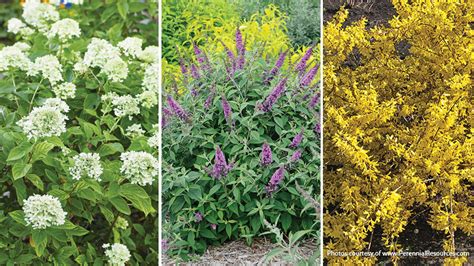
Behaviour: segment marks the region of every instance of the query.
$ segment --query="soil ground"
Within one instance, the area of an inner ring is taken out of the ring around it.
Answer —
[[[263,238],[255,239],[255,240],[252,246],[247,246],[244,240],[239,240],[228,242],[220,246],[215,246],[209,247],[205,254],[201,256],[197,256],[193,261],[185,263],[179,263],[176,259],[168,258],[164,258],[163,265],[184,265],[191,266],[200,265],[198,266],[207,265],[267,265],[269,264],[264,264],[264,260],[267,253],[278,246],[276,244],[271,242],[267,239]],[[306,258],[311,257],[315,251],[319,252],[316,240],[305,240],[300,244],[299,253]],[[280,259],[281,260],[273,260],[270,265],[292,265]],[[313,265],[320,265],[318,263]]]

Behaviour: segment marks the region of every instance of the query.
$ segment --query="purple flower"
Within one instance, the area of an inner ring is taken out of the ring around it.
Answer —
[[[213,177],[217,179],[219,179],[226,176],[231,169],[233,168],[233,164],[227,164],[225,156],[221,149],[217,146],[216,148],[216,152],[214,160],[214,165],[212,170],[209,174]]]
[[[203,220],[203,215],[199,212],[195,212],[194,215],[195,221],[199,223],[200,222]]]
[[[231,107],[229,103],[223,94],[221,97],[221,103],[226,121],[230,124],[232,124],[232,111]]]
[[[207,98],[204,104],[204,109],[207,110],[211,107],[210,106],[212,103],[215,95],[214,92],[211,92]]]
[[[315,93],[313,97],[312,96],[311,100],[309,104],[309,106],[312,110],[319,102],[320,96],[320,93],[318,92],[316,93]]]
[[[184,121],[187,121],[189,118],[189,116],[185,110],[180,106],[178,102],[175,101],[172,97],[173,96],[168,96],[167,99],[168,105],[171,110],[171,112],[175,115],[180,119]]]
[[[195,88],[191,88],[190,92],[193,97],[195,97],[199,94],[197,90]]]
[[[216,230],[217,229],[217,225],[215,224],[210,224],[210,226],[212,230]]]
[[[191,64],[191,74],[194,79],[200,79],[200,76],[199,71],[195,64]]]
[[[243,67],[245,64],[245,43],[243,42],[242,35],[239,28],[238,27],[235,35],[236,43],[236,47],[237,53],[238,55],[236,68],[239,69],[243,69]]]
[[[317,122],[316,122],[314,127],[313,129],[316,134],[319,135],[321,134],[321,127],[319,115],[317,117]]]
[[[297,134],[293,139],[290,145],[288,146],[291,148],[296,148],[301,142],[303,138],[303,136],[304,130],[301,130],[300,133]]]
[[[270,194],[276,190],[280,182],[283,180],[285,172],[285,169],[282,165],[280,168],[275,171],[266,187],[266,191]]]
[[[265,142],[262,147],[261,158],[261,164],[262,166],[266,166],[272,163],[272,152],[270,146]]]
[[[268,74],[264,81],[265,84],[269,84],[269,83],[278,73],[281,67],[282,67],[287,54],[287,51],[286,51],[282,53],[281,53],[275,65]]]
[[[222,44],[224,48],[227,55],[227,57],[231,65],[231,67],[226,66],[226,70],[229,75],[229,76],[233,76],[236,68],[236,58],[234,53],[226,46],[224,42],[221,41]]]
[[[301,158],[302,152],[301,150],[296,150],[298,151],[295,151],[291,157],[290,162],[294,163],[295,162],[299,160]]]
[[[162,126],[163,128],[166,127],[168,118],[172,116],[172,112],[167,108],[163,108],[162,111],[163,111],[162,116]]]
[[[310,85],[316,75],[317,72],[319,68],[319,64],[309,70],[309,72],[305,74],[301,80],[300,85],[300,86],[305,87]]]
[[[306,64],[310,57],[312,53],[313,49],[313,47],[310,47],[306,52],[302,58],[301,58],[300,62],[296,65],[295,70],[300,73],[300,74],[304,72],[306,68]]]
[[[205,58],[202,51],[200,49],[195,43],[193,43],[193,47],[194,53],[199,64],[201,64],[205,62]]]
[[[180,68],[180,69],[183,75],[186,75],[188,72],[187,66],[185,64],[183,59],[182,58],[179,60]]]
[[[269,112],[278,99],[281,97],[285,89],[286,81],[287,83],[287,78],[283,78],[267,97],[263,103],[259,106],[259,109],[264,112]]]

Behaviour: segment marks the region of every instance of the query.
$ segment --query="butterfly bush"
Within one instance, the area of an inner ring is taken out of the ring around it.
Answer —
[[[319,122],[319,102],[312,97],[319,92],[317,75],[313,75],[315,62],[313,49],[302,51],[303,56],[297,61],[298,69],[284,61],[289,59],[284,50],[275,57],[260,58],[261,50],[246,49],[245,37],[237,28],[234,47],[223,45],[222,53],[209,54],[194,43],[194,57],[180,59],[183,79],[179,84],[185,84],[186,88],[176,88],[174,83],[165,84],[162,114],[163,136],[163,215],[165,222],[164,238],[168,239],[168,253],[185,255],[189,251],[203,253],[209,245],[221,243],[227,240],[246,237],[249,241],[264,231],[263,219],[276,223],[286,233],[307,230],[315,235],[318,230],[317,215],[296,189],[297,184],[313,196],[317,196],[319,190],[320,134],[313,129]],[[172,93],[175,91],[188,91],[183,95]]]
[[[8,249],[0,248],[0,264],[11,264],[10,259],[25,265],[74,265],[102,265],[106,263],[113,265],[155,265],[158,261],[157,217],[158,189],[158,155],[159,135],[158,106],[159,48],[146,42],[142,36],[126,36],[122,29],[100,29],[111,34],[91,33],[82,26],[92,22],[80,21],[74,9],[62,10],[49,4],[27,1],[21,17],[8,20],[7,32],[18,41],[0,49],[0,145],[1,193],[10,196],[2,197],[3,207],[0,217],[0,224],[4,229],[0,241],[7,239],[7,246],[15,247],[15,255]],[[99,248],[105,243],[115,243],[104,249]]]

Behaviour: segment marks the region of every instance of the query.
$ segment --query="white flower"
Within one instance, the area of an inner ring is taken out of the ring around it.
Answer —
[[[20,20],[16,18],[11,18],[7,23],[7,31],[14,34],[18,34],[20,31],[26,27],[28,26],[25,24]]]
[[[14,44],[13,47],[15,47],[19,49],[24,52],[29,51],[31,48],[31,46],[26,43],[22,42],[18,42]]]
[[[140,124],[134,124],[128,127],[127,126],[126,132],[126,136],[128,136],[132,138],[139,137],[137,136],[142,136],[145,132],[142,128]]]
[[[119,42],[117,46],[122,49],[123,53],[127,56],[129,56],[133,58],[136,58],[142,51],[142,46],[143,40],[139,38],[133,37],[127,37],[126,39],[120,42]]]
[[[144,76],[142,84],[145,89],[145,90],[149,90],[158,92],[159,91],[159,87],[158,80],[160,72],[159,64],[158,63],[154,63],[149,65],[145,68]]]
[[[33,68],[29,70],[31,75],[35,75],[38,73],[42,74],[43,78],[48,79],[51,84],[54,85],[59,82],[63,81],[62,72],[62,66],[56,56],[50,55],[46,55],[36,59]]]
[[[123,61],[120,57],[116,57],[107,61],[105,65],[103,66],[102,73],[106,74],[111,81],[116,82],[120,82],[127,78],[128,72],[128,68],[127,63]]]
[[[41,32],[43,33],[47,31],[50,23],[59,20],[59,14],[54,7],[48,4],[41,3],[30,1],[24,6],[23,17],[27,23],[37,28]]]
[[[84,64],[89,67],[104,67],[106,63],[110,60],[115,58],[120,57],[120,52],[119,48],[115,47],[105,40],[96,38],[93,38],[90,44],[88,45],[87,50],[84,56]]]
[[[51,107],[56,109],[60,111],[61,112],[67,112],[69,111],[69,107],[66,102],[65,102],[59,98],[49,98],[44,101],[43,106]]]
[[[81,34],[81,30],[79,26],[78,22],[72,19],[67,18],[58,21],[53,24],[48,34],[47,34],[49,38],[51,38],[58,37],[61,42],[65,42],[75,37],[79,37]]]
[[[119,117],[123,117],[128,115],[130,119],[132,119],[132,115],[135,115],[140,113],[140,109],[138,106],[139,103],[137,99],[134,98],[130,95],[119,96],[115,93],[109,93],[103,96],[103,101],[109,101],[111,102],[113,107],[114,107],[114,114]]]
[[[76,88],[75,84],[67,82],[68,83],[63,83],[53,87],[52,89],[56,96],[57,97],[62,99],[73,98],[75,97]]]
[[[32,63],[28,57],[20,48],[13,46],[8,46],[0,50],[0,71],[6,71],[10,68],[17,68],[24,71],[28,71],[30,68]]]
[[[159,146],[159,136],[157,131],[156,133],[149,138],[147,142],[150,147],[154,148],[158,148]]]
[[[146,90],[139,94],[138,97],[139,101],[141,102],[142,106],[146,108],[150,108],[158,104],[158,93],[153,91],[147,90]]]
[[[67,213],[63,211],[61,204],[58,198],[54,197],[50,195],[34,195],[29,197],[24,202],[23,210],[25,214],[25,220],[27,225],[31,225],[34,229],[43,229],[47,228],[51,226],[57,226],[65,224],[65,218]]]
[[[124,266],[126,262],[130,259],[131,255],[128,249],[125,245],[118,243],[116,243],[111,245],[109,244],[104,244],[102,248],[106,249],[105,254],[108,258],[108,262],[113,266]]]
[[[56,100],[52,100],[39,107],[35,107],[28,116],[23,118],[16,123],[22,128],[23,132],[27,135],[28,139],[35,138],[55,136],[59,136],[66,131],[66,120],[68,119],[62,112],[65,108],[65,106]],[[70,108],[66,105],[67,109]]]
[[[145,152],[130,151],[128,152],[122,153],[120,157],[123,163],[120,170],[124,177],[129,180],[133,184],[138,184],[142,186],[153,183],[154,177],[158,176],[158,160],[149,153]]]
[[[157,46],[147,46],[138,56],[138,58],[143,61],[149,63],[157,63],[159,60],[159,47]]]
[[[73,179],[78,180],[82,177],[87,177],[92,178],[98,181],[101,181],[100,175],[104,172],[100,161],[100,156],[95,153],[81,153],[73,157],[74,164],[70,169],[70,173]]]
[[[74,71],[75,71],[80,74],[83,74],[87,72],[89,68],[88,67],[84,62],[82,59],[79,59],[77,63],[74,64]]]

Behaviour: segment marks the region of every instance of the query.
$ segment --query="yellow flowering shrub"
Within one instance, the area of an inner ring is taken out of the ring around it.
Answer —
[[[390,26],[367,29],[364,20],[342,26],[349,13],[342,9],[324,28],[324,104],[325,112],[324,135],[324,203],[326,212],[324,216],[325,252],[369,251],[374,242],[382,243],[387,250],[396,252],[405,248],[398,238],[409,223],[414,222],[421,217],[417,211],[421,207],[429,210],[424,213],[432,229],[444,232],[445,236],[444,251],[455,252],[455,232],[461,231],[468,235],[473,234],[474,220],[472,185],[474,178],[474,143],[472,126],[474,122],[474,91],[472,81],[474,57],[474,31],[470,24],[473,20],[474,8],[465,1],[450,0],[446,1],[437,0],[423,1],[392,0],[398,15],[389,21]],[[325,257],[331,265],[369,265],[377,262],[375,257],[338,257],[329,255]],[[464,257],[449,257],[444,260],[446,265],[459,265],[468,259]],[[382,237],[377,238],[373,234],[375,227],[382,229]],[[409,46],[408,51],[401,50],[402,43]],[[400,259],[394,255],[391,260],[395,263]]]

